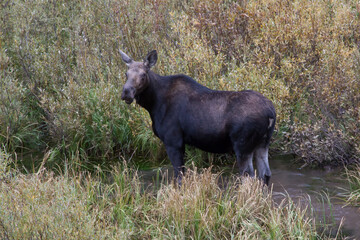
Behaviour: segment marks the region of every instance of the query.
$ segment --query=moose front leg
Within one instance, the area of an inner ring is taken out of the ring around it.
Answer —
[[[164,146],[166,147],[167,154],[173,166],[174,170],[175,179],[179,186],[181,185],[182,176],[183,176],[185,170],[184,163],[184,154],[185,150],[184,146],[180,147],[175,147],[168,145]]]

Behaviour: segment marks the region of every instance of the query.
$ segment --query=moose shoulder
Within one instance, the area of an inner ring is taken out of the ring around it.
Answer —
[[[157,51],[150,52],[143,62],[136,62],[120,50],[123,61],[129,66],[126,74],[127,80],[123,88],[121,97],[129,105],[135,98],[137,103],[148,111],[152,120],[154,134],[160,138],[165,145],[168,156],[174,168],[175,176],[180,182],[184,169],[184,157],[185,143],[209,152],[222,153],[234,151],[235,153],[241,176],[245,173],[254,176],[253,157],[256,162],[259,177],[268,185],[271,174],[268,161],[268,147],[275,126],[276,114],[272,102],[259,93],[249,90],[237,92],[233,91],[216,91],[201,85],[187,75],[160,76],[149,69],[157,62]]]

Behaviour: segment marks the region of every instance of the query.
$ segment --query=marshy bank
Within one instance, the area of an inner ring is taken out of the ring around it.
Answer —
[[[270,184],[272,191],[272,199],[276,204],[280,204],[285,199],[289,198],[303,208],[307,207],[317,225],[318,229],[326,229],[326,235],[334,237],[340,231],[342,234],[340,239],[360,239],[360,231],[359,227],[360,217],[360,208],[355,205],[348,204],[348,200],[350,188],[348,179],[346,173],[340,168],[326,170],[318,168],[301,168],[301,164],[295,162],[293,156],[289,155],[283,156],[275,156],[270,159],[272,174]],[[140,178],[143,183],[143,188],[150,188],[160,186],[160,183],[166,179],[165,182],[169,183],[168,179],[172,179],[172,167],[169,165],[163,167],[150,170],[139,171]],[[233,176],[238,174],[236,166],[228,166],[217,170],[222,172],[218,184],[223,190],[233,180]]]
[[[284,210],[274,208],[264,199],[278,201],[278,196],[247,195],[235,187],[232,191],[259,202],[259,209],[245,210],[243,202],[233,209],[233,195],[219,190],[212,183],[199,199],[195,208],[184,209],[187,214],[181,222],[184,210],[174,204],[180,199],[187,201],[185,192],[174,193],[169,185],[159,185],[162,195],[142,192],[142,183],[133,170],[115,164],[124,160],[144,159],[152,165],[164,159],[164,151],[152,131],[147,113],[135,106],[127,107],[119,98],[125,70],[118,49],[122,49],[137,58],[156,48],[161,57],[155,71],[164,75],[180,73],[187,74],[203,85],[217,90],[235,90],[252,89],[260,92],[274,102],[278,115],[272,148],[281,153],[290,152],[300,156],[302,162],[315,166],[335,165],[340,166],[358,162],[360,158],[360,34],[360,7],[357,0],[322,1],[302,0],[287,1],[279,0],[230,1],[226,0],[197,0],[183,1],[173,0],[39,1],[15,1],[0,1],[0,140],[1,158],[1,237],[14,239],[58,236],[58,238],[102,238],[166,236],[201,236],[205,233],[215,237],[222,233],[230,238],[234,234],[248,234],[247,230],[252,230],[254,238],[276,238],[281,231],[281,237],[328,238],[316,231],[316,224],[312,218],[303,219],[305,213],[291,202],[284,205]],[[290,195],[301,185],[304,193],[313,188],[312,181],[326,186],[322,173],[320,179],[306,173],[279,167],[278,182],[273,193],[284,192],[276,187],[283,184]],[[360,175],[358,170],[351,173],[349,202],[359,204]],[[200,167],[205,155],[192,151],[186,157]],[[174,207],[172,213],[161,208],[172,200]],[[204,202],[214,205],[215,213],[202,207]],[[31,161],[19,161],[32,154],[37,157]],[[278,169],[272,165],[274,184]],[[248,213],[254,213],[260,221],[248,217]],[[262,217],[273,219],[272,223],[261,221]],[[110,182],[102,175],[110,175],[115,182]],[[42,162],[47,170],[37,171]],[[208,182],[217,177],[207,174]],[[23,164],[28,169],[28,173],[23,171]],[[287,187],[288,180],[295,184]],[[298,226],[290,226],[291,220]],[[330,197],[333,190],[328,186]]]
[[[1,159],[0,224],[0,234],[3,239],[57,239],[61,238],[72,239],[81,237],[83,239],[111,239],[158,238],[231,239],[235,238],[248,239],[344,239],[340,230],[331,235],[321,228],[330,229],[326,224],[318,225],[312,214],[311,206],[306,206],[287,197],[275,199],[277,195],[266,188],[258,180],[251,178],[238,179],[234,177],[228,177],[226,188],[221,188],[221,175],[211,173],[210,169],[200,170],[200,174],[189,169],[180,189],[171,184],[164,184],[163,180],[157,177],[156,171],[152,171],[154,180],[151,184],[158,184],[156,188],[149,187],[139,175],[144,175],[124,165],[115,165],[108,171],[99,169],[96,173],[78,172],[69,169],[60,175],[40,167],[35,173],[24,174],[11,167],[12,161],[10,157],[2,152]]]

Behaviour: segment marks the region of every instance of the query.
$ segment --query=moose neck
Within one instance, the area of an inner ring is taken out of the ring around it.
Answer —
[[[160,92],[165,87],[161,85],[162,80],[161,82],[162,76],[158,75],[151,71],[148,72],[149,83],[148,87],[135,97],[137,103],[148,111],[151,115],[158,103],[160,98]]]

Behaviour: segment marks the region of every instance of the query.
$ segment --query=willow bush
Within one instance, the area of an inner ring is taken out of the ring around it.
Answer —
[[[0,87],[0,143],[10,152],[26,154],[34,152],[44,153],[50,149],[57,149],[60,161],[74,154],[84,160],[99,161],[122,158],[143,159],[152,162],[164,159],[164,150],[152,132],[149,117],[144,110],[136,106],[127,106],[121,102],[120,97],[126,67],[121,60],[117,49],[121,49],[138,60],[153,48],[159,51],[159,61],[154,70],[161,74],[185,73],[208,87],[221,90],[255,89],[274,101],[278,115],[277,127],[272,148],[279,151],[295,153],[309,164],[328,165],[348,164],[360,160],[360,52],[360,6],[357,1],[314,1],[306,0],[284,1],[277,0],[265,1],[198,0],[182,1],[171,0],[99,1],[0,1]]]

